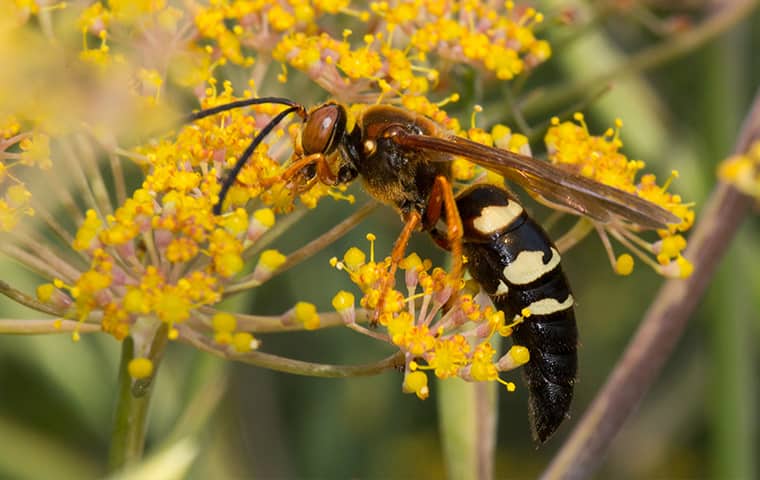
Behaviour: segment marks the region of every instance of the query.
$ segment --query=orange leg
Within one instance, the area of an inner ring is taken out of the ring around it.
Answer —
[[[458,283],[462,280],[463,264],[463,247],[462,243],[463,235],[463,228],[462,221],[457,208],[452,187],[450,181],[442,175],[436,178],[436,185],[442,190],[443,202],[445,208],[448,237],[450,243],[453,260],[452,269],[449,276],[456,282],[455,288],[459,286]]]
[[[380,294],[375,312],[371,322],[371,326],[376,326],[379,316],[383,309],[387,295],[393,287],[395,282],[395,275],[399,263],[403,260],[409,240],[413,232],[418,229],[421,223],[421,217],[420,213],[416,211],[412,211],[406,220],[405,226],[394,244],[391,254],[391,262],[388,274],[381,286]]]
[[[298,191],[306,191],[312,186],[314,181],[317,180],[326,185],[335,185],[337,178],[332,172],[327,161],[327,157],[320,153],[314,153],[300,158],[291,164],[283,173],[279,178],[280,180],[287,181],[299,174],[303,169],[311,165],[316,165],[316,178],[310,180],[304,185],[299,185]]]
[[[430,229],[436,224],[440,217],[442,207],[445,211],[447,230],[446,248],[451,251],[453,258],[453,263],[450,277],[457,283],[461,280],[463,268],[463,253],[462,246],[463,228],[450,181],[445,176],[438,176],[431,191],[430,200],[426,211],[425,222],[425,228]]]
[[[424,222],[425,228],[429,228],[437,222],[440,217],[442,208],[445,210],[447,227],[448,244],[453,257],[453,262],[450,277],[456,288],[462,279],[463,263],[463,253],[462,246],[463,228],[455,200],[452,187],[448,179],[443,176],[437,176],[431,193],[425,215]],[[372,321],[373,326],[377,323],[379,316],[383,309],[388,292],[392,289],[395,281],[395,274],[399,263],[403,260],[408,243],[412,233],[419,228],[423,220],[419,212],[413,210],[406,220],[404,228],[395,242],[391,255],[391,263],[389,273],[381,287],[378,303]]]

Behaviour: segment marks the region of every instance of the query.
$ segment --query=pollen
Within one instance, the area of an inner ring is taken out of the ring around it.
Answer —
[[[143,379],[150,377],[153,373],[154,365],[152,361],[147,358],[139,357],[131,360],[128,364],[127,369],[130,377],[136,380]]]

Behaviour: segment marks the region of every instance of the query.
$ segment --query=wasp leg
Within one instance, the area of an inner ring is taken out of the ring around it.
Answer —
[[[399,264],[403,259],[411,234],[421,225],[421,214],[414,209],[409,214],[405,222],[405,226],[394,244],[391,254],[391,261],[388,274],[384,279],[381,286],[378,300],[374,315],[371,321],[371,326],[376,326],[380,315],[383,310],[387,296],[390,291],[393,287],[395,282],[395,274]]]
[[[305,177],[305,181],[297,185],[295,189],[297,193],[305,191],[312,187],[315,181],[328,185],[335,185],[337,182],[337,177],[333,174],[327,161],[327,157],[321,153],[315,153],[300,158],[294,162],[280,175],[279,179],[286,182],[297,176],[301,175]],[[315,173],[307,172],[310,168],[315,168]]]
[[[458,284],[462,277],[463,265],[463,227],[450,181],[445,176],[437,176],[433,186],[425,213],[425,229],[434,232],[435,226],[440,218],[443,209],[445,215],[447,230],[445,237],[433,235],[434,240],[441,246],[452,253],[453,261],[450,277],[454,283]]]

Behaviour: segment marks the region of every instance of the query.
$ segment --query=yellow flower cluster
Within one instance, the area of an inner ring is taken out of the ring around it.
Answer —
[[[463,285],[454,287],[448,274],[440,268],[431,269],[431,261],[423,261],[414,253],[405,258],[398,266],[405,271],[406,295],[393,288],[382,292],[388,281],[390,258],[377,263],[374,258],[374,234],[367,237],[372,243],[369,262],[364,252],[354,246],[348,250],[340,262],[336,257],[330,261],[333,266],[348,273],[351,279],[363,292],[359,305],[372,310],[378,308],[380,297],[385,297],[378,313],[378,323],[387,330],[386,340],[405,352],[406,366],[404,390],[421,398],[428,397],[427,372],[431,372],[438,378],[458,377],[470,381],[500,381],[512,392],[514,385],[501,379],[499,373],[521,366],[530,359],[525,347],[515,347],[499,359],[489,341],[496,334],[509,336],[514,326],[523,321],[523,317],[515,318],[507,325],[503,312],[494,310],[492,306],[481,307],[471,295],[463,292]],[[355,323],[354,296],[347,292],[340,292],[333,298],[333,305],[349,325]],[[453,298],[455,306],[441,315],[443,308]]]
[[[245,52],[250,49],[271,51],[272,57],[282,65],[281,81],[286,82],[288,66],[300,70],[335,97],[346,102],[374,101],[379,87],[387,101],[394,98],[413,110],[428,114],[412,106],[438,82],[442,72],[432,65],[469,64],[491,73],[499,79],[509,79],[545,61],[551,53],[548,43],[535,37],[533,30],[544,18],[532,8],[515,7],[511,1],[498,6],[473,1],[443,2],[424,0],[392,3],[381,1],[353,7],[347,1],[311,2],[296,0],[269,3],[228,0],[220,0],[197,10],[194,20],[199,33],[210,45],[210,55],[217,60],[246,66],[254,63],[254,58]],[[370,33],[355,39],[351,30],[344,30],[339,37],[317,28],[319,22],[339,14],[354,16],[360,22],[373,25]]]
[[[234,110],[199,120],[182,128],[176,136],[139,149],[136,159],[145,169],[145,180],[115,212],[102,218],[94,209],[89,210],[72,243],[74,248],[91,256],[91,265],[72,286],[57,281],[55,287],[67,289],[74,300],[75,317],[83,320],[95,312],[102,312],[102,328],[120,339],[126,337],[137,318],[153,317],[172,326],[187,321],[201,307],[218,303],[225,289],[244,268],[246,251],[275,223],[276,213],[289,213],[294,207],[293,189],[282,176],[284,169],[270,154],[271,145],[262,144],[241,172],[224,203],[234,208],[223,215],[215,215],[212,211],[220,190],[218,172],[232,167],[256,134],[258,116],[274,111],[271,105],[263,105],[253,114]],[[250,278],[259,283],[270,277],[285,260],[285,256],[275,250],[265,250]],[[218,95],[212,88],[202,105],[207,108],[234,101],[231,86],[227,83]],[[306,304],[298,304],[294,316],[308,329],[319,326],[319,316]],[[290,157],[292,140],[281,131],[272,137],[283,158]],[[320,194],[305,192],[305,203],[313,207],[320,196],[331,192],[320,185]],[[233,336],[226,343],[239,346],[233,331],[223,330]],[[251,212],[243,208],[250,204],[257,206]]]
[[[610,128],[602,135],[591,135],[581,113],[576,113],[573,121],[560,122],[556,117],[552,119],[552,126],[548,129],[545,138],[550,160],[554,163],[599,182],[638,196],[674,214],[681,222],[658,231],[660,240],[651,245],[628,231],[612,232],[621,234],[617,238],[663,275],[684,278],[691,274],[693,267],[681,254],[686,246],[686,240],[679,234],[691,228],[695,217],[692,205],[684,203],[679,195],[667,191],[672,179],[679,175],[675,171],[662,187],[657,185],[655,174],[646,174],[636,183],[637,174],[645,167],[644,162],[627,158],[620,150],[623,144],[620,138],[621,120],[617,121],[614,129]],[[621,256],[616,262],[615,270],[623,275],[631,272],[633,259],[629,256]],[[655,255],[657,263],[653,264],[646,254]],[[642,252],[637,246],[645,248],[647,252]]]

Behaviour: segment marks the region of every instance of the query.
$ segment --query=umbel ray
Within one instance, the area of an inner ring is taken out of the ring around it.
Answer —
[[[349,131],[345,106],[331,101],[309,110],[292,100],[276,97],[263,97],[237,101],[192,113],[188,122],[237,108],[261,104],[286,105],[253,139],[224,179],[214,213],[220,215],[227,194],[258,145],[288,116],[295,113],[304,121],[294,160],[283,175],[284,179],[300,176],[306,186],[318,181],[328,185],[347,183],[359,177],[367,193],[398,211],[405,225],[392,249],[389,279],[393,279],[412,232],[426,230],[437,244],[453,254],[452,277],[461,278],[464,254],[468,271],[508,319],[528,309],[530,316],[513,330],[513,342],[528,348],[531,360],[522,368],[529,392],[529,417],[534,438],[543,444],[568,415],[577,371],[577,331],[574,313],[574,299],[560,264],[560,254],[544,230],[528,216],[516,198],[504,187],[478,183],[455,195],[452,185],[451,160],[459,155],[524,187],[533,197],[604,224],[624,222],[650,230],[681,222],[670,212],[639,197],[530,157],[487,146],[448,133],[427,117],[392,105],[368,105]],[[389,281],[381,291],[386,292],[393,287]],[[383,295],[377,309],[382,309]]]

